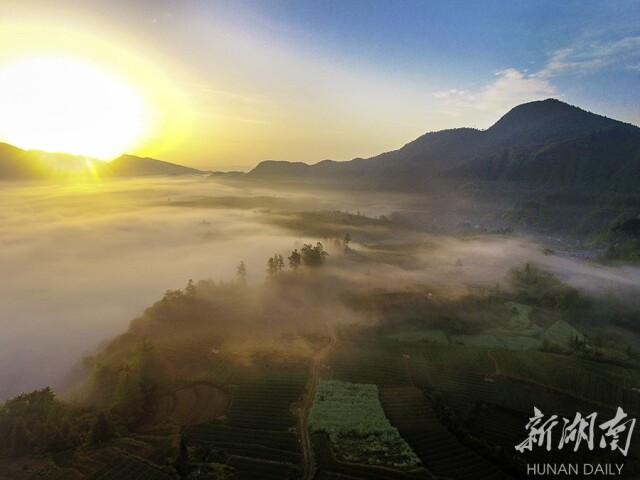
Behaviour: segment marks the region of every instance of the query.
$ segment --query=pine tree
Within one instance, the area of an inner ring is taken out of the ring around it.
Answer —
[[[247,269],[245,264],[242,260],[239,265],[236,268],[236,274],[238,283],[243,284],[241,285],[246,285]]]

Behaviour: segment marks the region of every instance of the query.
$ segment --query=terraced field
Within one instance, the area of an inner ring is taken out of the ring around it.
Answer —
[[[462,480],[507,479],[511,478],[495,466],[473,451],[461,444],[455,436],[444,427],[421,391],[414,387],[381,388],[380,395],[381,402],[388,418],[420,458],[425,466],[433,475]]]
[[[92,458],[104,466],[87,477],[88,480],[111,480],[115,479],[128,480],[173,480],[173,476],[154,465],[140,458],[115,449],[103,449]]]
[[[375,337],[343,338],[329,360],[324,377],[359,382],[367,381],[376,384],[380,389],[380,399],[386,415],[422,461],[428,471],[407,473],[408,477],[429,478],[431,474],[448,478],[491,479],[504,479],[509,477],[488,461],[462,444],[443,425],[427,403],[421,391],[412,384],[416,375],[427,389],[430,384],[429,376],[440,380],[441,368],[447,368],[457,376],[465,371],[465,366],[478,370],[474,378],[483,379],[492,369],[492,363],[483,350],[459,346],[445,346],[432,344],[409,347],[394,340]],[[345,475],[357,478],[394,478],[389,472],[382,473],[376,470],[360,471],[361,465],[348,464],[338,461],[332,451],[328,439],[317,433],[313,438],[321,474]],[[461,353],[460,363],[452,362],[449,356],[449,349]],[[426,357],[437,359],[434,363],[424,361]]]
[[[322,374],[323,378],[339,379],[355,383],[366,383],[380,386],[399,385],[409,385],[410,381],[404,363],[401,351],[396,349],[395,343],[374,337],[356,338],[341,338],[339,344],[332,353]]]
[[[569,356],[546,353],[458,346],[444,347],[430,345],[414,347],[408,354],[407,366],[416,385],[425,392],[441,394],[446,405],[453,409],[461,422],[465,424],[471,433],[495,446],[502,446],[509,451],[526,437],[525,426],[535,406],[547,414],[555,414],[572,419],[578,411],[586,415],[597,411],[599,419],[611,419],[618,404],[632,416],[637,416],[638,393],[628,388],[635,383],[639,372],[614,365],[604,364]],[[580,462],[580,457],[569,451],[548,453],[541,448],[521,455],[524,460],[539,462]],[[640,432],[635,432],[629,458],[640,459]]]
[[[292,369],[292,371],[268,372],[250,382],[233,386],[233,398],[228,412],[223,422],[211,422],[188,426],[186,433],[189,444],[224,450],[231,456],[227,463],[237,469],[238,478],[285,478],[299,476],[301,460],[301,448],[295,429],[297,419],[291,405],[300,400],[303,394],[306,377],[303,370]]]
[[[620,405],[628,412],[636,415],[640,415],[640,391],[632,389],[640,387],[640,371],[614,365],[606,364],[564,355],[540,352],[518,352],[497,350],[492,353],[496,360],[496,367],[499,373],[507,378],[524,379],[539,385],[546,385],[591,402],[606,406]]]
[[[117,437],[105,446],[90,446],[80,450],[61,453],[57,459],[57,466],[48,461],[39,466],[31,466],[28,471],[13,470],[4,472],[0,465],[0,478],[15,479],[88,480],[110,480],[114,479],[137,480],[175,480],[175,471],[164,468],[168,458],[175,458],[177,451],[177,428],[167,424],[162,426],[144,427],[141,433],[128,437]],[[4,478],[3,473],[8,474]]]

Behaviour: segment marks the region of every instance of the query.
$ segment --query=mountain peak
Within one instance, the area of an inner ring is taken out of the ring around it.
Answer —
[[[128,154],[124,154],[109,163],[109,169],[119,176],[161,175],[174,175],[202,173],[201,171],[188,167],[147,157],[140,157]]]
[[[551,98],[541,101],[535,101],[519,105],[513,108],[486,131],[493,144],[519,143],[524,144],[543,144],[566,140],[617,126],[629,126],[628,124],[586,111],[556,99]]]

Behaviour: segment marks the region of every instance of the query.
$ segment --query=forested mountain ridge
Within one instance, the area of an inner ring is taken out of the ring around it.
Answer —
[[[486,131],[467,128],[452,129],[428,133],[396,150],[365,159],[358,158],[347,162],[323,161],[311,166],[299,163],[267,161],[261,163],[247,175],[254,178],[287,176],[364,181],[380,187],[387,187],[393,190],[413,189],[433,179],[466,180],[503,180],[523,182],[531,185],[576,187],[585,186],[602,190],[625,191],[633,190],[640,179],[640,128],[583,110],[554,99],[550,99],[516,106]]]

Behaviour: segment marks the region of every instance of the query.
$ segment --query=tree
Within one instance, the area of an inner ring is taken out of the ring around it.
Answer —
[[[268,278],[274,278],[283,270],[284,266],[284,260],[282,255],[276,253],[274,256],[269,258],[267,264],[267,268],[266,270]]]
[[[351,237],[349,233],[346,233],[344,237],[343,242],[345,249],[346,250],[350,249],[348,245],[351,240]]]
[[[277,273],[279,273],[283,270],[284,266],[284,261],[283,256],[279,254],[275,254],[274,256],[274,260]]]
[[[247,270],[246,266],[244,262],[245,261],[241,261],[239,265],[237,266],[236,271],[237,281],[241,284],[246,285]]]
[[[167,289],[162,300],[162,302],[169,303],[176,303],[181,299],[183,294],[182,290],[179,289],[175,290]]]
[[[295,249],[290,253],[292,254],[288,257],[289,267],[294,270],[297,271],[301,264],[301,256],[297,249]]]
[[[108,442],[111,438],[112,434],[112,428],[110,420],[106,412],[104,411],[100,411],[93,420],[89,436],[92,443],[97,444]]]
[[[310,266],[319,266],[323,264],[328,253],[324,251],[324,248],[321,242],[317,242],[315,247],[310,244],[304,244],[301,250],[302,254],[302,261],[305,265]]]
[[[136,426],[144,420],[145,416],[149,414],[148,407],[151,397],[155,388],[155,384],[149,377],[141,375],[138,371],[133,371],[129,366],[125,366],[119,373],[117,382],[115,386],[113,396],[112,410],[118,416],[130,427]]]
[[[26,426],[25,420],[21,417],[16,419],[10,434],[10,443],[12,447],[13,453],[16,456],[26,453],[30,449],[29,442],[29,433]]]
[[[181,477],[185,478],[189,475],[190,469],[190,462],[188,450],[188,445],[186,439],[184,435],[184,431],[181,431],[180,436],[179,451],[179,455],[175,462],[175,466],[176,470]]]
[[[195,296],[196,292],[196,288],[192,279],[189,279],[188,284],[185,288],[185,293],[187,297],[191,298]]]
[[[277,274],[277,268],[275,259],[272,257],[270,257],[267,262],[267,267],[266,271],[268,279],[269,278],[274,278]]]

